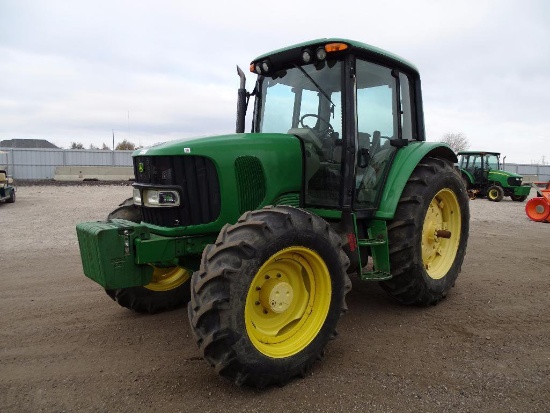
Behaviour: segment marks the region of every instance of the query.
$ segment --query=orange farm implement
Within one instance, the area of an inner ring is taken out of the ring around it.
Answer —
[[[533,198],[526,203],[525,210],[527,215],[531,220],[539,222],[550,222],[550,181],[548,182],[535,182],[534,185],[536,185],[537,191],[537,197]]]

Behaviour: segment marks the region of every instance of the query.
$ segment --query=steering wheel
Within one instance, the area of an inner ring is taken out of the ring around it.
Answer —
[[[300,118],[299,122],[301,126],[301,127],[305,128],[314,129],[304,124],[304,119],[309,118],[307,117],[312,117],[316,119],[327,126],[323,129],[319,128],[319,134],[322,136],[328,135],[328,134],[333,132],[335,130],[334,129],[330,123],[326,120],[315,114],[305,114]]]

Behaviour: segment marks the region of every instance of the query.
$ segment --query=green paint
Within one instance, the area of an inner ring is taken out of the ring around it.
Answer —
[[[429,156],[446,159],[452,162],[456,162],[456,157],[453,151],[446,145],[441,143],[425,142],[410,142],[409,145],[399,150],[396,155],[383,190],[380,204],[375,218],[388,220],[393,219],[398,202],[405,187],[408,179],[418,164],[424,157]]]

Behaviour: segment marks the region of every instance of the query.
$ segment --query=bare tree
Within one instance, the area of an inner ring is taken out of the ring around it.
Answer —
[[[118,150],[135,150],[136,148],[135,144],[124,139],[123,141],[117,144],[115,149]]]
[[[82,143],[72,142],[71,141],[70,149],[84,149],[84,147]]]
[[[457,152],[468,149],[470,145],[468,138],[461,132],[457,133],[452,133],[450,132],[443,135],[440,141],[449,145],[453,151]]]
[[[111,150],[111,148],[110,148],[104,143],[103,142],[102,150]]]

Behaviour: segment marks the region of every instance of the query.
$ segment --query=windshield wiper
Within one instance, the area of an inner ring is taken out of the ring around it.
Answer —
[[[333,113],[333,112],[335,105],[331,100],[329,96],[302,67],[295,64],[294,66],[300,70],[312,83],[317,89],[332,105],[331,109],[331,113]]]

